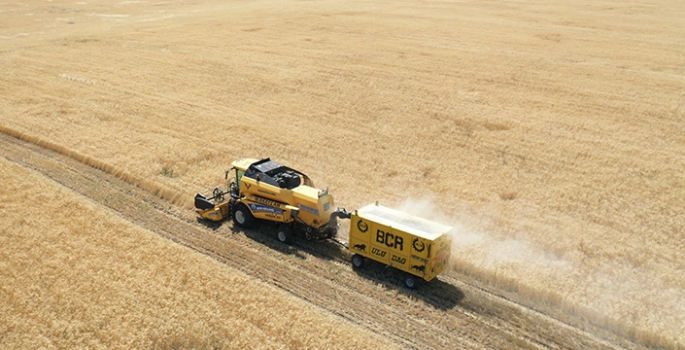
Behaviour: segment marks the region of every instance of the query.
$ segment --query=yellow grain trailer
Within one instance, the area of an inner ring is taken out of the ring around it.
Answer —
[[[407,287],[414,288],[417,281],[416,276],[429,281],[445,270],[448,264],[451,251],[451,244],[450,227],[390,208],[381,206],[376,203],[364,207],[353,212],[350,219],[349,249],[353,252],[352,261],[353,266],[358,269],[364,267],[366,257],[407,273],[403,281]]]

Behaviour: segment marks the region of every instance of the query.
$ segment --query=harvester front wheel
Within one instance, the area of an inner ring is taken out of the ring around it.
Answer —
[[[250,211],[243,203],[239,203],[235,209],[233,217],[235,224],[240,227],[245,228],[249,228],[253,226],[254,222],[254,217]]]
[[[284,225],[280,225],[278,229],[277,234],[277,239],[282,243],[286,244],[290,244],[292,241],[292,233],[291,229]]]
[[[359,269],[363,268],[365,264],[365,258],[362,256],[358,254],[354,254],[351,259],[351,262],[354,268]]]

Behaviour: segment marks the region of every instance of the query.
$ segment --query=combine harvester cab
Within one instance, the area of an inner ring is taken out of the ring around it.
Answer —
[[[407,287],[414,288],[417,282],[417,277],[429,282],[446,269],[448,265],[451,252],[451,237],[448,233],[451,227],[440,224],[390,208],[372,204],[355,211],[350,216],[349,249],[353,252],[352,263],[355,268],[362,268],[365,263],[365,258],[371,259],[405,272],[404,282]]]

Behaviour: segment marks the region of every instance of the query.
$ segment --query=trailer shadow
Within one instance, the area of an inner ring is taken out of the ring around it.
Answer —
[[[342,261],[349,264],[349,268],[359,275],[376,283],[381,284],[392,290],[412,298],[420,299],[438,309],[445,310],[451,309],[458,305],[465,297],[463,291],[455,286],[441,280],[439,276],[429,282],[419,279],[415,289],[409,289],[404,285],[403,278],[406,273],[374,261],[367,259],[365,268],[354,269],[349,261],[351,255],[340,244],[330,240],[316,241],[308,241],[300,237],[295,237],[292,244],[284,244],[276,239],[277,225],[266,223],[261,223],[250,229],[245,229],[235,226],[230,229],[231,234],[243,234],[248,238],[276,252],[296,257],[305,260],[310,255],[328,261]],[[215,226],[211,223],[205,226],[211,227]]]
[[[357,274],[374,282],[378,283],[409,297],[420,299],[438,309],[443,310],[448,310],[453,308],[459,304],[464,299],[465,295],[462,290],[451,284],[440,280],[440,276],[428,282],[420,279],[414,289],[408,289],[403,282],[403,278],[406,273],[388,266],[367,259],[365,267],[358,269],[353,269]]]

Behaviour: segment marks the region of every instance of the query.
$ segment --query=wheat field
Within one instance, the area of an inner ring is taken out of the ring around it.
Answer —
[[[0,179],[5,190],[0,196],[2,213],[0,229],[0,277],[2,281],[0,292],[0,345],[6,349],[72,348],[107,349],[117,348],[181,349],[253,348],[258,349],[375,347],[380,349],[393,348],[392,344],[365,329],[327,313],[283,291],[139,228],[53,182],[2,158],[0,162]],[[26,193],[35,192],[31,216],[26,213]]]
[[[685,20],[685,3],[672,0],[642,2],[557,0],[545,2],[443,1],[211,1],[39,2],[3,1],[0,5],[0,120],[2,131],[56,149],[141,184],[189,210],[193,193],[218,185],[231,161],[241,157],[270,157],[306,172],[319,187],[329,187],[339,205],[352,209],[377,201],[455,226],[453,271],[471,276],[535,308],[556,308],[585,317],[640,342],[674,348],[685,347],[685,232]],[[267,334],[264,338],[277,343],[294,341]],[[3,283],[7,296],[23,290]],[[3,227],[3,239],[9,240],[13,225]],[[60,217],[37,215],[48,224]],[[245,278],[214,267],[231,278]],[[4,217],[11,211],[8,203],[1,209]],[[15,188],[3,183],[3,194]],[[208,326],[201,331],[225,332]]]

